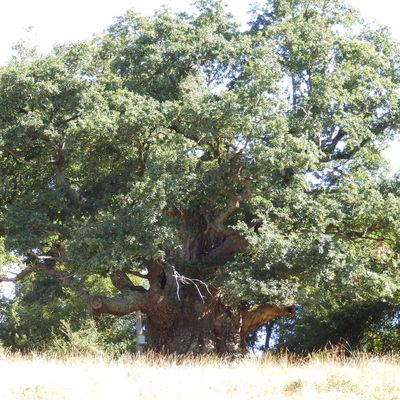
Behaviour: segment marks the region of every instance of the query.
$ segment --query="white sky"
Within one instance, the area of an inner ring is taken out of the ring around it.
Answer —
[[[132,8],[143,14],[150,15],[164,4],[168,5],[174,10],[181,11],[189,8],[193,1],[187,0],[77,0],[0,0],[0,64],[10,57],[12,44],[22,39],[27,39],[42,50],[48,50],[56,43],[61,43],[89,38],[93,33],[100,32],[111,24],[116,16],[123,14],[127,9]],[[400,25],[398,21],[400,13],[400,0],[350,0],[353,5],[360,9],[363,15],[369,20],[376,19],[379,23],[391,26],[396,37],[400,39]],[[226,0],[227,8],[241,21],[247,21],[246,13],[253,0]],[[31,33],[26,32],[32,26]]]
[[[193,1],[189,0],[52,0],[0,0],[0,65],[4,63],[10,58],[12,45],[20,40],[24,40],[44,51],[50,50],[54,44],[83,40],[105,29],[113,22],[115,17],[124,13],[127,9],[132,8],[143,14],[150,15],[165,4],[177,11],[188,10]],[[400,40],[400,0],[349,0],[359,10],[367,20],[375,20],[379,23],[390,26],[395,37]],[[226,0],[227,7],[241,23],[247,20],[246,13],[253,0]],[[400,170],[400,143],[396,143],[388,153],[394,170]]]

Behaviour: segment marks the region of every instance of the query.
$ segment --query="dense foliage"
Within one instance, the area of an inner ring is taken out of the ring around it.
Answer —
[[[262,304],[300,304],[297,316],[280,329],[282,346],[297,343],[305,349],[320,348],[328,341],[353,341],[356,346],[366,338],[376,337],[381,326],[376,309],[394,318],[400,299],[400,181],[388,173],[381,152],[399,132],[400,52],[387,30],[365,24],[354,10],[340,0],[269,0],[255,13],[247,31],[240,30],[218,0],[197,1],[198,13],[176,15],[163,11],[148,19],[129,11],[94,41],[58,47],[46,57],[25,50],[0,70],[0,234],[6,250],[0,250],[0,257],[19,256],[22,273],[16,276],[21,286],[10,310],[30,341],[40,307],[55,320],[81,318],[84,310],[73,293],[88,303],[93,295],[128,297],[127,286],[136,294],[125,311],[109,302],[104,310],[116,314],[131,312],[145,291],[155,292],[151,271],[166,271],[168,285],[178,273],[203,281],[226,298],[226,302],[247,310]],[[134,275],[148,278],[141,288],[125,280]],[[24,304],[35,305],[28,316]],[[344,328],[346,317],[354,327]],[[171,296],[180,290],[170,287]],[[31,280],[32,271],[40,276]],[[110,278],[115,287],[107,287]]]

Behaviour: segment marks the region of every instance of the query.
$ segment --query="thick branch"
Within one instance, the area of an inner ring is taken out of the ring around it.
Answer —
[[[13,277],[0,277],[0,282],[17,282],[22,280],[28,275],[32,273],[41,273],[57,280],[67,287],[73,290],[86,305],[90,313],[94,315],[105,313],[116,315],[125,315],[140,310],[145,311],[151,302],[149,292],[142,287],[134,285],[129,279],[124,272],[117,271],[111,274],[112,283],[121,291],[120,295],[114,297],[98,296],[92,295],[87,292],[79,278],[65,272],[48,267],[43,261],[55,258],[48,256],[39,256],[33,253],[32,254],[35,260],[32,264]]]
[[[372,140],[368,138],[364,140],[358,145],[359,146],[354,147],[351,151],[345,152],[336,153],[328,155],[320,160],[322,162],[327,162],[337,160],[348,160],[350,159],[359,151]]]
[[[30,267],[28,267],[26,268],[17,274],[13,277],[1,277],[0,275],[0,283],[3,282],[16,282],[21,281],[27,276],[33,272],[34,272],[34,269]]]
[[[59,148],[57,148],[56,154],[54,159],[50,160],[50,164],[53,166],[54,178],[56,185],[65,190],[67,196],[71,203],[75,205],[79,204],[81,200],[78,191],[71,187],[68,183],[65,177],[64,172],[65,156],[64,152],[65,142],[63,142]]]
[[[79,279],[67,273],[50,268],[43,265],[36,265],[35,269],[62,282],[61,283],[70,288],[81,298],[88,308],[89,312],[93,315],[96,315],[104,313],[116,315],[125,315],[140,310],[145,311],[147,305],[149,300],[149,295],[147,291],[143,290],[125,290],[120,295],[113,297],[100,296],[90,295],[83,286]]]
[[[223,231],[226,229],[222,226],[232,213],[239,209],[241,197],[237,194],[235,192],[230,199],[228,204],[224,210],[222,210],[220,214],[216,217],[212,223],[212,226],[219,232]]]
[[[38,255],[35,253],[31,251],[26,252],[27,256],[28,256],[40,261],[47,260],[54,260],[60,262],[62,262],[61,258],[47,255]]]
[[[137,147],[138,165],[136,172],[138,176],[143,176],[145,172],[146,168],[146,155],[148,152],[150,147],[150,143],[146,142],[142,144],[138,137],[134,135],[134,140]]]
[[[77,115],[74,115],[61,121],[57,124],[54,125],[59,128],[60,127],[69,123],[70,122],[77,120],[81,115],[79,114],[75,114]]]
[[[326,153],[330,153],[334,151],[336,148],[341,139],[345,136],[345,132],[341,129],[340,128],[338,132],[336,135],[329,144],[326,144],[323,149]]]
[[[127,291],[119,295],[114,297],[96,296],[92,296],[86,304],[87,304],[92,315],[104,314],[105,313],[120,316],[129,314],[135,311],[146,311],[150,301],[150,294],[146,291],[143,292],[134,290],[132,291]]]
[[[115,271],[111,273],[110,278],[114,287],[116,287],[120,292],[133,291],[131,290],[136,291],[144,292],[147,290],[141,286],[138,286],[134,285],[125,272],[119,271]]]
[[[164,267],[159,261],[155,260],[147,263],[147,267],[148,271],[147,278],[149,282],[150,290],[157,292],[165,289],[167,279]]]
[[[243,182],[244,189],[242,194],[236,193],[236,192],[232,194],[226,207],[215,217],[214,221],[210,222],[208,221],[211,226],[218,232],[224,232],[228,230],[224,226],[224,224],[229,217],[237,210],[239,209],[241,201],[249,198],[253,195],[250,190],[250,178],[241,178],[239,172],[237,179]]]
[[[35,263],[34,270],[42,273],[58,280],[63,284],[71,289],[88,305],[92,302],[92,296],[87,292],[80,280],[72,275],[65,272],[59,271],[53,268],[50,268],[43,264]]]
[[[239,232],[232,230],[232,233],[228,236],[225,239],[219,246],[211,250],[205,259],[207,262],[216,263],[222,263],[226,261],[231,260],[235,255],[243,252],[247,249],[248,245],[248,241],[244,238],[243,238]]]
[[[281,316],[290,317],[294,316],[294,306],[284,306],[280,307],[272,304],[264,304],[266,305],[261,305],[251,310],[245,310],[241,312],[242,316],[242,322],[241,331],[244,336],[249,332],[254,330],[259,327],[266,324],[269,321],[277,317]]]
[[[84,288],[78,279],[66,273],[52,269],[46,268],[40,268],[47,275],[59,279],[64,284],[72,289],[84,302],[92,315],[96,315],[104,313],[122,316],[140,310],[145,311],[149,300],[149,293],[145,290],[127,290],[126,287],[120,295],[114,297],[98,296],[90,295]]]
[[[54,173],[55,183],[60,187],[64,189],[68,198],[71,202],[72,204],[76,205],[80,204],[81,200],[80,195],[77,190],[76,190],[69,185],[66,180],[61,166],[54,162],[50,162],[54,164]]]
[[[22,164],[29,165],[30,163],[31,162],[27,161],[23,158],[19,156],[11,150],[10,149],[6,149],[5,152],[5,154],[9,154],[10,155],[18,162]]]

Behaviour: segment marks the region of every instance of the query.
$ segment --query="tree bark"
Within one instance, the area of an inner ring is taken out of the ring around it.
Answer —
[[[221,296],[209,296],[203,300],[195,287],[186,287],[181,291],[180,298],[173,307],[166,307],[166,313],[161,315],[157,312],[147,312],[149,342],[152,349],[157,352],[181,354],[239,354],[241,350],[240,329],[240,315],[234,307],[225,304]]]
[[[207,294],[205,299],[201,298],[195,287],[191,286],[185,288],[178,301],[170,302],[168,306],[164,304],[164,310],[161,315],[157,306],[154,311],[147,309],[148,333],[152,349],[157,352],[183,354],[182,353],[231,355],[248,353],[246,339],[247,334],[277,317],[282,316],[290,317],[294,315],[292,308],[266,304],[253,311],[244,312],[237,306],[228,303],[222,294]]]

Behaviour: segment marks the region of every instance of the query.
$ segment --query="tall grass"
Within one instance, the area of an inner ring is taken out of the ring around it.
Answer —
[[[400,400],[400,361],[398,357],[390,356],[377,358],[360,354],[348,360],[340,360],[324,355],[314,355],[306,359],[294,359],[287,355],[257,359],[248,358],[237,360],[220,359],[207,357],[161,357],[151,354],[134,357],[127,356],[114,359],[101,356],[78,356],[64,357],[36,354],[22,355],[8,354],[3,352],[0,356],[0,399],[4,400],[97,399],[141,399],[145,400],[156,399],[215,400],[234,399],[273,399],[329,400],[333,399],[388,400]]]

